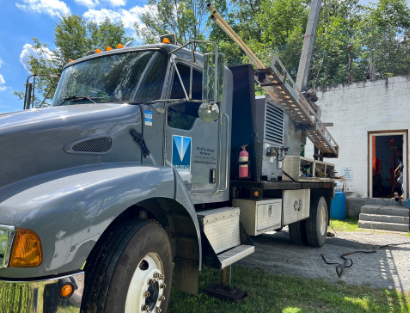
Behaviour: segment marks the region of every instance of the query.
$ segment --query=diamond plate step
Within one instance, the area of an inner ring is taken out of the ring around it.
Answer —
[[[361,213],[358,218],[362,221],[370,221],[377,222],[392,223],[409,225],[409,217],[403,216],[398,216],[384,215]]]
[[[369,229],[384,230],[388,231],[405,232],[405,233],[409,232],[409,225],[393,223],[376,222],[366,221],[359,221],[358,226],[360,228]]]
[[[254,246],[246,245],[239,245],[239,246],[224,252],[216,256],[218,257],[218,258],[221,263],[221,267],[222,269],[253,253],[254,253],[255,248]]]
[[[205,265],[219,269],[223,269],[254,252],[254,244],[246,232],[244,227],[240,223],[240,209],[236,207],[225,207],[223,208],[215,209],[199,212],[197,214],[201,227],[201,231],[205,236],[203,244],[203,258]]]
[[[240,231],[239,227],[240,219],[240,212],[239,208],[226,207],[228,208],[223,208],[198,212],[197,214],[202,226],[203,233],[206,235],[216,254],[218,254],[224,251],[235,247],[241,244],[240,237]]]

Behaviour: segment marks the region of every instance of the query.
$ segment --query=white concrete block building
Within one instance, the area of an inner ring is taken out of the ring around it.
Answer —
[[[410,76],[405,76],[350,84],[319,88],[317,95],[320,99],[317,103],[322,109],[321,120],[325,123],[334,123],[334,127],[329,127],[329,131],[340,146],[339,159],[324,159],[325,162],[335,163],[339,175],[343,175],[344,169],[351,170],[352,180],[347,182],[347,189],[352,197],[371,198],[384,198],[396,182],[392,180],[394,169],[402,159],[403,166],[404,190],[403,198],[407,199],[409,195],[409,177],[408,164],[409,144],[408,131],[410,127]],[[308,141],[305,150],[305,156],[309,158],[313,156],[313,144]],[[381,183],[377,178],[374,171],[378,171],[381,166]],[[395,186],[396,191],[402,186]],[[403,154],[400,159],[400,148]]]

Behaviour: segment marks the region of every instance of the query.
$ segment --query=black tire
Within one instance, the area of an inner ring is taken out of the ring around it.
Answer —
[[[163,264],[166,288],[162,290],[165,298],[161,303],[160,307],[163,313],[167,311],[172,282],[172,260],[171,247],[168,236],[164,229],[156,222],[145,220],[129,220],[114,227],[106,234],[102,244],[95,248],[85,266],[85,284],[84,293],[82,301],[81,313],[121,313],[125,312],[125,305],[127,294],[133,275],[137,268],[146,256],[150,253],[154,253],[158,255]]]
[[[288,225],[289,229],[290,238],[293,243],[297,245],[305,245],[307,244],[306,231],[306,224],[305,220],[297,222]]]
[[[322,247],[326,241],[327,233],[327,229],[329,221],[329,213],[327,203],[324,197],[323,196],[319,197],[313,197],[311,201],[310,213],[310,217],[306,221],[306,232],[307,242],[309,246],[316,247]],[[326,215],[325,222],[321,214],[322,209]]]

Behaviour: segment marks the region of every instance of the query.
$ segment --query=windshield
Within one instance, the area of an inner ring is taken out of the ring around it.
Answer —
[[[129,103],[146,101],[151,100],[157,96],[160,85],[162,69],[164,62],[164,57],[159,51],[135,51],[137,52],[122,53],[104,56],[85,61],[67,68],[63,72],[51,106],[68,105],[86,103],[91,101],[100,103],[107,102],[125,102]]]

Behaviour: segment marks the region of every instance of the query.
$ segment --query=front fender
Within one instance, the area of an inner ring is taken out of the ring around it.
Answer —
[[[172,168],[150,166],[130,165],[126,166],[99,169],[76,173],[61,177],[47,180],[39,184],[33,184],[28,188],[15,193],[0,203],[0,223],[30,229],[36,232],[41,240],[43,252],[43,261],[40,266],[32,268],[9,268],[0,270],[0,277],[19,278],[40,277],[78,270],[82,267],[88,255],[98,239],[111,222],[126,209],[139,202],[147,199],[160,197],[174,199],[181,203],[187,210],[193,219],[198,232],[198,238],[200,244],[199,227],[194,208],[188,196],[184,194],[184,188],[176,177]]]

